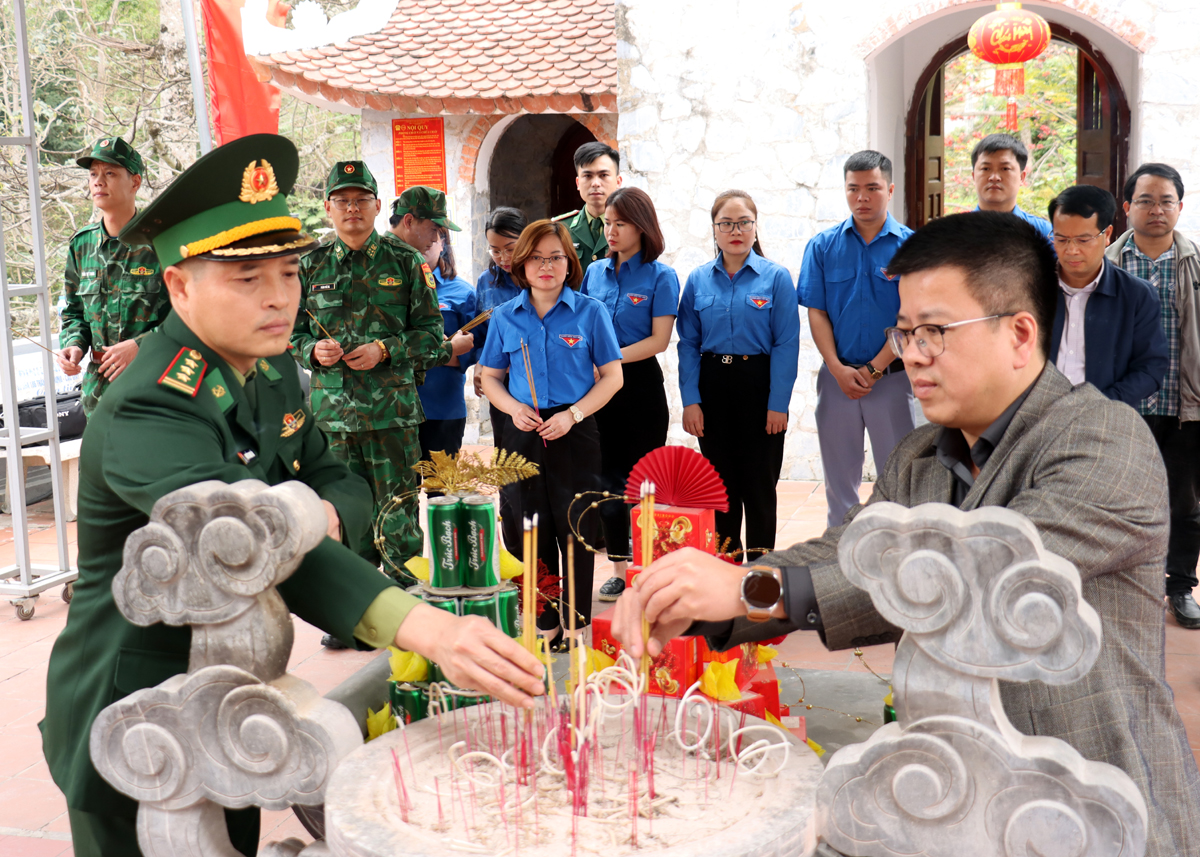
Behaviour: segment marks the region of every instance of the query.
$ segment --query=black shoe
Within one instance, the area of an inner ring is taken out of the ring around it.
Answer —
[[[598,599],[605,602],[615,602],[625,589],[627,585],[623,579],[614,576],[604,583],[599,590]]]
[[[321,640],[321,645],[327,649],[332,650],[341,650],[348,649],[351,647],[330,634],[325,634]]]
[[[1190,629],[1200,629],[1200,607],[1190,592],[1167,595],[1170,609],[1180,626]]]

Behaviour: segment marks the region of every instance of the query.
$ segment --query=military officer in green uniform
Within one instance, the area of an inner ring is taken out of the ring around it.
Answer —
[[[577,173],[576,185],[584,204],[583,208],[573,213],[557,216],[554,220],[568,219],[567,225],[573,241],[575,250],[585,271],[591,263],[607,257],[608,247],[604,232],[603,216],[609,195],[621,186],[623,180],[619,173],[619,153],[612,147],[594,140],[579,147],[573,157]]]
[[[138,338],[162,323],[170,308],[158,261],[151,247],[130,247],[118,240],[118,234],[136,214],[135,195],[141,185],[145,167],[138,152],[119,136],[97,140],[90,153],[75,162],[89,172],[88,188],[94,205],[102,214],[101,219],[80,229],[70,240],[64,275],[65,307],[63,311],[58,364],[67,375],[79,375],[84,354],[91,348],[91,357],[83,382],[83,409],[90,417],[106,387],[128,367],[138,352]]]
[[[389,559],[399,565],[423,552],[423,540],[419,523],[418,476],[412,468],[420,459],[418,426],[425,419],[416,388],[427,370],[471,349],[474,337],[466,333],[446,342],[433,277],[418,248],[376,232],[373,222],[381,208],[376,181],[363,161],[348,161],[335,164],[327,179],[325,208],[336,234],[334,239],[306,256],[301,265],[302,297],[291,342],[300,365],[311,370],[312,407],[320,427],[328,434],[334,452],[371,485],[377,516],[392,497],[401,496],[400,505],[389,513],[380,530]],[[441,199],[439,209],[432,198],[413,215],[430,236],[424,247],[432,243],[438,224],[457,229],[446,217],[444,195],[430,190]],[[362,556],[377,564],[380,558],[370,532],[357,546]]]
[[[153,243],[173,308],[161,327],[144,338],[138,358],[109,388],[84,433],[78,507],[79,576],[65,627],[55,643],[49,666],[43,750],[54,780],[66,795],[75,856],[128,857],[139,854],[135,830],[136,804],[101,780],[89,757],[90,728],[99,711],[119,698],[187,671],[190,627],[133,626],[116,609],[112,589],[127,535],[146,524],[155,501],[176,489],[206,480],[304,481],[324,500],[330,534],[278,589],[292,613],[365,649],[394,644],[438,660],[450,680],[526,707],[541,688],[541,664],[483,618],[456,616],[420,603],[346,545],[360,541],[372,523],[369,487],[336,458],[306,405],[288,346],[300,296],[299,255],[312,241],[288,212],[285,195],[292,189],[298,169],[298,153],[289,140],[270,134],[238,139],[203,156],[121,232],[122,239],[133,244]],[[244,855],[256,854],[259,812],[253,809],[225,813],[232,840]]]

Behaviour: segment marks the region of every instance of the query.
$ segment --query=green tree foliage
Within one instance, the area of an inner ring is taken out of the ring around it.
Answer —
[[[1063,189],[1075,183],[1076,167],[1077,48],[1064,42],[1053,41],[1040,57],[1025,64],[1025,94],[1017,97],[1020,130],[1016,133],[1030,151],[1029,173],[1017,203],[1027,211],[1044,217],[1049,201]],[[945,154],[946,170],[945,209],[948,214],[973,209],[977,202],[971,174],[970,152],[979,141],[991,133],[1004,132],[1007,97],[993,95],[994,67],[967,52],[948,62],[945,68]]]

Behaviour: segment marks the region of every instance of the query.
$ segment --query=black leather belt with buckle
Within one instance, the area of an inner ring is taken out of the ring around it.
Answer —
[[[702,355],[713,358],[718,358],[722,364],[729,365],[733,363],[736,358],[745,361],[750,359],[750,355],[737,355],[719,354],[708,352]]]
[[[903,361],[899,358],[895,358],[886,368],[882,370],[882,376],[899,373],[904,371],[904,366]],[[861,368],[867,364],[858,364],[846,363],[849,367],[856,369]]]

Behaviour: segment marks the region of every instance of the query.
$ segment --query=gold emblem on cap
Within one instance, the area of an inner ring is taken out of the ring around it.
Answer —
[[[353,164],[346,164],[344,168],[344,173],[351,174],[355,172],[355,168]]]
[[[260,159],[257,166],[253,160],[246,168],[243,173],[241,190],[239,197],[240,201],[252,204],[269,200],[279,193],[275,175],[272,167],[266,159]]]

